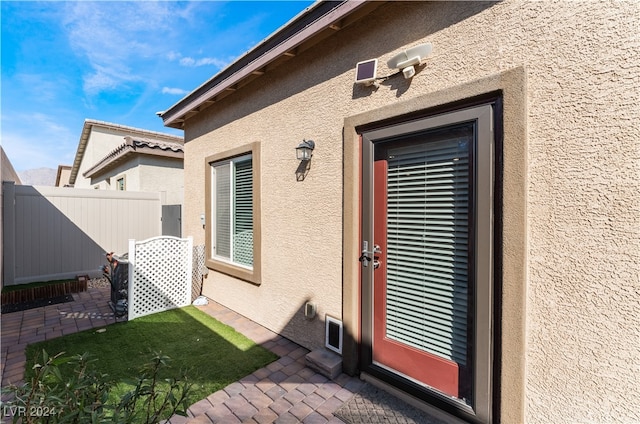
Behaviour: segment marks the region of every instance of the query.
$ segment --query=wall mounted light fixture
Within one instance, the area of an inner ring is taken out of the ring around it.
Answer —
[[[430,43],[424,43],[400,52],[392,57],[387,63],[388,68],[397,68],[401,70],[405,79],[410,79],[416,74],[415,66],[420,64],[422,60],[431,54],[432,46]]]
[[[311,140],[306,140],[302,139],[304,140],[296,147],[296,157],[300,162],[296,171],[296,177],[297,181],[304,181],[310,169],[312,153],[315,147],[315,142]]]
[[[296,159],[303,161],[308,161],[312,158],[312,153],[315,147],[315,142],[312,140],[303,140],[296,148]]]

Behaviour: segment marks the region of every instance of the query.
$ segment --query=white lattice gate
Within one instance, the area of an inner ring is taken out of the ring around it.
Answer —
[[[128,319],[131,320],[139,317],[191,304],[192,265],[192,249],[193,241],[191,237],[184,239],[168,236],[162,236],[141,241],[129,240],[129,296]]]

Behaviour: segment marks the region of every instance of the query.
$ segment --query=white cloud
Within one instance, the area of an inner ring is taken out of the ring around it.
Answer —
[[[206,57],[204,58],[196,59],[189,57],[182,57],[179,62],[182,66],[193,67],[197,67],[211,65],[220,69],[226,66],[230,61],[217,58]]]
[[[179,60],[179,63],[183,66],[196,66],[195,63],[196,63],[195,59],[194,59],[190,57],[184,57]]]
[[[162,89],[162,93],[164,94],[181,95],[185,95],[189,93],[187,92],[189,91],[178,88],[163,87]]]
[[[226,57],[228,46],[220,40],[229,36],[251,32],[257,18],[249,18],[223,33],[201,41],[198,35],[204,32],[217,22],[204,21],[201,12],[204,6],[209,17],[213,10],[224,7],[224,3],[156,1],[120,2],[67,2],[62,24],[72,50],[79,56],[78,65],[85,68],[82,78],[84,93],[91,96],[123,89],[132,90],[132,83],[150,86],[158,85],[175,75],[179,75],[179,71],[170,69],[166,65],[166,59],[187,68],[201,68],[213,71],[220,70],[233,61],[235,54]],[[186,40],[190,41],[188,48],[209,48],[204,52],[215,55],[209,56],[201,51],[180,51]],[[215,19],[223,21],[219,13]],[[217,46],[213,50],[209,47],[213,44]]]
[[[84,82],[83,87],[84,91],[89,94],[96,94],[104,90],[116,89],[122,81],[118,78],[115,78],[106,73],[99,70],[92,74],[87,75],[83,78]]]
[[[84,77],[84,88],[88,95],[116,89],[129,82],[152,78],[154,74],[148,69],[154,69],[156,57],[162,57],[164,48],[158,41],[171,31],[174,20],[182,14],[175,11],[177,4],[170,2],[70,2],[63,25],[67,32],[67,36],[74,51],[87,60],[90,70]]]
[[[52,79],[50,75],[44,74],[24,73],[15,75],[15,78],[22,86],[29,87],[31,93],[37,93],[38,100],[41,102],[48,102],[55,101],[59,97],[62,85],[63,91],[66,90],[71,89],[68,81],[59,79]]]
[[[211,65],[219,69],[221,69],[228,65],[234,58],[230,57],[224,59],[217,57],[206,57],[196,58],[189,56],[183,56],[180,52],[172,51],[166,54],[166,58],[170,61],[177,61],[181,66],[188,67],[198,67],[207,66]]]

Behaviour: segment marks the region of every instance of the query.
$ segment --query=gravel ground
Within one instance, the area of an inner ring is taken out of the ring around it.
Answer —
[[[110,283],[105,277],[101,277],[99,278],[90,279],[87,283],[87,287],[90,288],[106,288],[110,287]]]

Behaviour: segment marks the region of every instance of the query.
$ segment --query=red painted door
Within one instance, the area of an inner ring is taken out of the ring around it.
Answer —
[[[469,232],[469,163],[471,132],[458,126],[452,129],[440,129],[398,142],[382,143],[375,147],[373,174],[373,225],[376,263],[373,273],[373,340],[372,359],[375,364],[455,398],[463,398],[467,389],[466,374],[468,359],[467,323],[468,315],[467,289]]]

